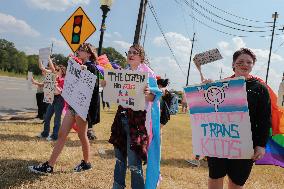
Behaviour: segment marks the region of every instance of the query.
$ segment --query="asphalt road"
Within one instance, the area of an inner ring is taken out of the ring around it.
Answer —
[[[35,93],[36,95],[36,89],[34,86],[28,87],[28,83],[27,80],[18,78],[8,77],[4,76],[0,76],[0,115],[8,114],[13,115],[14,115],[20,112],[36,111],[37,110]]]

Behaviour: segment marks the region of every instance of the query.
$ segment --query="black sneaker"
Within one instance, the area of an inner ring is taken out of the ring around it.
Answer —
[[[94,140],[98,138],[96,137],[95,134],[93,130],[88,130],[87,132],[87,136],[89,140]]]
[[[82,159],[81,163],[74,168],[74,172],[80,172],[88,170],[91,170],[92,168],[91,163],[87,163],[83,160]]]
[[[36,166],[28,166],[28,168],[31,172],[39,174],[47,174],[45,175],[53,173],[53,167],[47,164],[49,163],[47,162],[44,163]]]

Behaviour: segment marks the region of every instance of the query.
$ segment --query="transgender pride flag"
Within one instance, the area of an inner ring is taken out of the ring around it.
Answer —
[[[239,79],[224,81],[216,82],[204,85],[196,86],[189,86],[184,88],[186,96],[190,109],[191,114],[201,113],[224,112],[248,112],[248,106],[246,98],[246,93],[243,92],[245,85],[245,80],[238,78]]]

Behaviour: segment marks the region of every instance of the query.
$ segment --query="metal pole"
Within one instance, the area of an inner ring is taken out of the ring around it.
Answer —
[[[101,27],[100,32],[101,30],[100,37],[100,38],[98,50],[98,56],[100,56],[102,52],[103,36],[104,36],[105,26],[105,20],[107,16],[107,14],[110,9],[107,5],[103,5],[99,8],[101,8],[103,12],[102,19]]]
[[[277,12],[276,11],[274,15],[273,13],[274,22],[273,25],[272,36],[271,40],[270,49],[268,63],[266,77],[266,83],[267,85],[268,77],[269,70],[270,64],[271,54],[273,42],[274,35],[275,27],[276,20],[278,16]]]
[[[134,37],[134,41],[133,44],[138,44],[140,43],[141,33],[143,25],[144,19],[146,8],[146,7],[148,0],[142,0],[140,1],[140,5],[137,21],[136,28]]]
[[[192,46],[191,47],[190,58],[189,63],[187,76],[187,80],[186,85],[188,85],[188,83],[190,68],[191,62],[193,49],[195,38],[195,32],[193,35]]]

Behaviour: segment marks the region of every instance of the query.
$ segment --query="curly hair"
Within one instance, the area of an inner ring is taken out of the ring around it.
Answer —
[[[83,45],[82,43],[78,49],[80,49],[86,52],[91,54],[90,59],[91,61],[95,62],[97,58],[98,57],[96,48],[92,45],[89,43],[83,43]]]
[[[133,44],[130,48],[134,48],[139,54],[139,55],[141,58],[143,64],[146,59],[145,51],[143,47],[141,45],[137,44]]]

